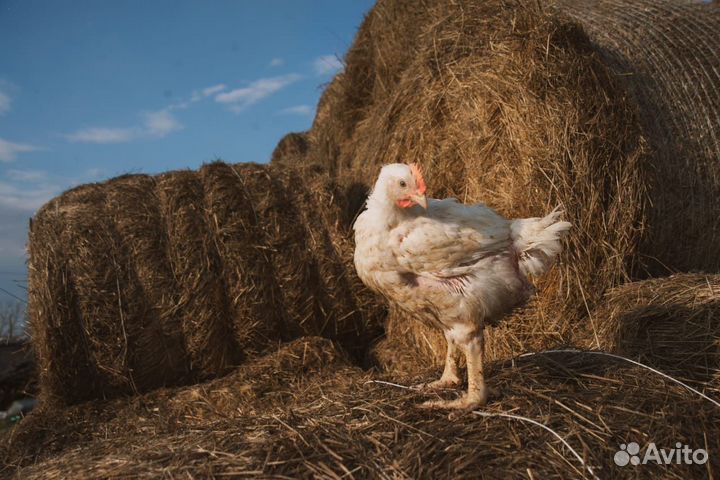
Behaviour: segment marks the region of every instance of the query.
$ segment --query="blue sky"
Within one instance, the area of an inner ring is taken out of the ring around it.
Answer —
[[[299,1],[250,1],[80,0],[66,1],[0,0],[0,210],[0,287],[24,298],[25,248],[28,220],[39,206],[71,186],[130,172],[154,173],[176,168],[193,168],[218,158],[231,162],[266,162],[278,140],[287,132],[309,129],[321,90],[337,71],[371,0]],[[11,299],[0,291],[0,301]]]

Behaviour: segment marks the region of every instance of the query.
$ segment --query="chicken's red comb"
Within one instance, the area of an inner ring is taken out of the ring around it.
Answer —
[[[425,194],[426,190],[426,185],[422,173],[421,169],[416,163],[412,163],[408,165],[414,177],[417,188],[418,193]]]

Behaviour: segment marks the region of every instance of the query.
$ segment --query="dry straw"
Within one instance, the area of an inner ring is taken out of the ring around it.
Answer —
[[[646,369],[602,357],[572,353],[553,353],[493,363],[490,375],[497,394],[482,411],[490,415],[485,418],[470,414],[451,421],[445,413],[416,408],[429,394],[367,382],[380,380],[409,385],[426,379],[438,372],[424,372],[409,376],[381,376],[353,366],[347,356],[327,339],[308,337],[288,343],[273,353],[250,360],[225,377],[191,386],[157,390],[138,397],[86,403],[61,410],[37,412],[0,443],[4,475],[30,479],[93,478],[223,477],[300,478],[437,478],[460,477],[508,478],[591,478],[588,466],[598,478],[661,478],[678,479],[709,477],[720,468],[716,455],[705,465],[618,467],[612,460],[620,444],[635,441],[643,445],[653,440],[660,448],[673,448],[677,441],[712,452],[720,448],[720,408]],[[505,415],[536,421],[554,432]],[[561,437],[582,459],[581,463],[555,435]],[[440,393],[444,398],[460,394],[460,390]]]

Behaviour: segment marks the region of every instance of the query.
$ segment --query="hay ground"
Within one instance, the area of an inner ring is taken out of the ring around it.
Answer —
[[[246,364],[224,378],[189,387],[161,390],[130,399],[91,403],[29,417],[5,441],[1,454],[5,464],[2,474],[16,478],[310,478],[591,478],[588,472],[552,434],[534,425],[502,417],[484,418],[470,414],[451,422],[443,412],[427,412],[416,407],[428,395],[368,381],[390,379],[355,368],[337,346],[325,339],[307,337],[288,344],[275,353]],[[521,415],[539,421],[560,434],[600,478],[716,478],[720,465],[717,454],[704,466],[671,465],[667,466],[616,467],[612,460],[619,444],[634,441],[672,448],[677,441],[716,453],[720,447],[720,408],[645,370],[580,354],[554,354],[493,363],[490,376],[499,393],[484,412]],[[429,377],[427,372],[391,379],[407,385]]]

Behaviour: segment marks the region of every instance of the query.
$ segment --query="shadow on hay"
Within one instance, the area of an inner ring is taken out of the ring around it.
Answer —
[[[618,319],[617,333],[613,340],[619,353],[672,374],[677,374],[700,381],[710,381],[720,370],[720,337],[713,337],[707,332],[720,330],[720,301],[716,301],[701,309],[691,308],[687,306],[648,306],[637,308]]]

